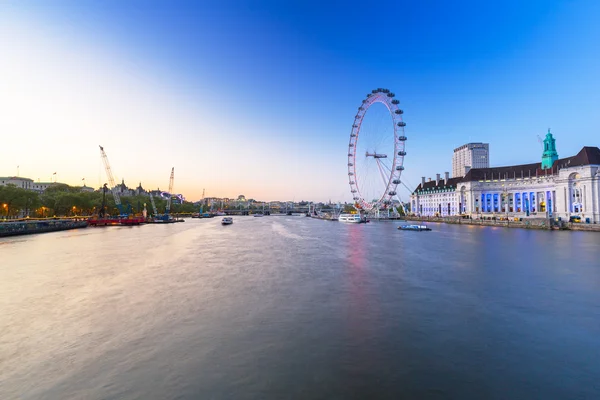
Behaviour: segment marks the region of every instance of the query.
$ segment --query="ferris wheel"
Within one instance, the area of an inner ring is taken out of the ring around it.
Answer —
[[[401,183],[401,174],[404,169],[405,145],[406,138],[404,130],[406,124],[402,119],[403,111],[399,107],[399,100],[395,99],[395,94],[386,89],[379,88],[368,94],[359,107],[352,126],[348,148],[348,175],[350,188],[355,208],[366,211],[387,209],[392,204],[392,200],[396,195],[397,186]],[[370,108],[369,118],[365,118]]]

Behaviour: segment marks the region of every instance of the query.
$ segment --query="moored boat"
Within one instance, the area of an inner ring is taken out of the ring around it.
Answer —
[[[431,228],[430,228],[425,225],[416,225],[412,224],[414,225],[407,225],[399,226],[398,229],[401,230],[421,231],[431,231]]]
[[[147,222],[145,218],[141,217],[133,216],[127,217],[93,217],[88,220],[89,226],[131,226],[143,224]]]
[[[367,222],[366,218],[360,216],[362,215],[358,214],[340,214],[338,218],[339,223],[340,222],[351,223],[365,223]]]

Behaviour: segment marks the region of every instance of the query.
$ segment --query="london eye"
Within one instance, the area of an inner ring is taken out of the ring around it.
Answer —
[[[358,108],[351,130],[348,148],[348,177],[350,189],[355,208],[361,211],[370,212],[376,210],[384,210],[390,208],[398,186],[401,182],[401,175],[404,168],[405,146],[406,138],[404,130],[406,124],[402,119],[403,111],[399,107],[399,101],[389,89],[378,88],[369,93]]]

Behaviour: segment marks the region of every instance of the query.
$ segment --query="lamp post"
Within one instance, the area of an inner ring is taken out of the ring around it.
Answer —
[[[8,215],[8,206],[5,202],[3,205],[3,207],[5,212],[5,216],[7,219]]]

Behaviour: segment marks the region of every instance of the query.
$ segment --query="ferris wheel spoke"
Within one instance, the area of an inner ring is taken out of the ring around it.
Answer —
[[[383,159],[382,158],[381,163],[388,171],[391,175],[392,170],[390,166],[387,165],[387,160]]]
[[[382,164],[379,159],[376,159],[380,174],[381,177],[383,182],[383,184],[387,189],[388,184],[388,180],[382,166]]]

